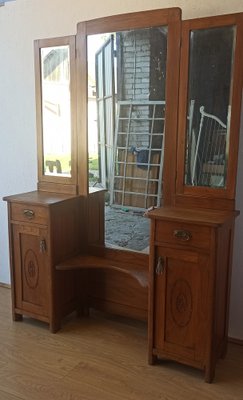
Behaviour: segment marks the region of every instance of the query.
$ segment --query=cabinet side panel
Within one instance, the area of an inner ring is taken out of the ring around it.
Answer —
[[[229,299],[230,278],[231,272],[231,264],[232,242],[233,230],[227,227],[220,230],[219,234],[218,247],[218,252],[217,256],[218,260],[217,265],[216,285],[215,306],[215,322],[216,358],[220,357],[224,355],[226,351],[228,331],[228,321]]]
[[[63,202],[51,208],[50,212],[51,224],[50,228],[51,232],[52,248],[52,258],[54,263],[56,264],[62,261],[66,258],[70,257],[78,252],[80,248],[80,244],[82,240],[81,234],[82,230],[82,224],[85,225],[83,220],[82,222],[80,217],[81,213],[81,206],[80,197],[72,200]]]
[[[50,226],[52,249],[51,263],[52,267],[52,279],[53,311],[53,315],[60,320],[62,317],[71,312],[76,308],[77,303],[76,299],[77,295],[76,284],[76,276],[74,271],[66,271],[65,273],[55,270],[55,265],[67,258],[73,256],[79,252],[82,240],[82,227],[85,226],[85,221],[81,221],[81,198],[78,197],[74,199],[60,203],[50,209],[50,218],[51,222]]]

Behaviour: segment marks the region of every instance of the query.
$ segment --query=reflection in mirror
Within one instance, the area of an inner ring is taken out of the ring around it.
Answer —
[[[141,29],[105,34],[88,36],[88,111],[89,163],[89,186],[102,187],[106,189],[105,232],[105,242],[111,246],[147,252],[149,244],[149,220],[143,216],[146,209],[152,206],[160,206],[162,199],[163,153],[165,118],[165,93],[166,71],[167,41],[167,27],[155,27],[157,28]]]
[[[43,161],[44,175],[54,175],[67,177],[71,176],[70,169],[71,161],[71,122],[70,99],[70,59],[69,46],[58,46],[54,47],[41,48],[41,79],[42,101],[42,118],[43,140]]]
[[[185,174],[185,184],[193,186],[205,186],[217,188],[226,188],[228,150],[230,126],[232,70],[235,41],[235,31],[234,27],[228,26],[224,27],[191,31],[190,40],[189,90],[188,95],[187,142]]]

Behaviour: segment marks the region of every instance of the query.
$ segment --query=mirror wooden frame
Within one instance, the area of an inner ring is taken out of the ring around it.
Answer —
[[[88,195],[89,191],[88,184],[88,155],[87,96],[87,36],[94,34],[145,28],[166,25],[168,28],[168,46],[167,61],[166,84],[166,116],[165,147],[163,181],[164,204],[171,204],[172,196],[175,191],[176,159],[177,113],[178,92],[179,64],[180,30],[181,12],[180,8],[173,8],[169,9],[153,10],[136,13],[125,14],[82,22],[78,23],[77,34],[77,119],[78,141],[78,162],[79,168],[82,173],[78,176],[79,194]]]
[[[202,18],[187,20],[182,22],[182,38],[181,49],[180,72],[179,104],[178,127],[177,168],[177,179],[176,188],[175,205],[189,208],[201,207],[223,209],[234,209],[235,190],[237,171],[238,148],[240,125],[240,119],[243,75],[242,72],[243,67],[242,60],[243,32],[243,16],[241,12],[239,14]],[[190,50],[189,46],[191,30],[203,29],[219,27],[226,27],[229,26],[236,26],[236,38],[234,56],[234,63],[232,79],[233,84],[232,91],[230,136],[229,147],[229,154],[227,170],[227,179],[226,188],[217,188],[188,186],[184,184],[185,168],[185,159],[187,119],[187,101],[189,82],[189,76],[188,72],[189,64]]]

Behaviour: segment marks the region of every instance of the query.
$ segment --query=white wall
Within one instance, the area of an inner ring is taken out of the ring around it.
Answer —
[[[93,0],[17,0],[0,7],[0,199],[4,196],[36,189],[37,175],[35,111],[34,64],[33,43],[35,39],[76,34],[76,26],[79,21],[116,14],[151,9],[164,8],[176,6],[182,9],[183,19],[238,12],[243,12],[243,5],[242,0],[205,0],[200,2],[196,0],[125,0],[121,1],[113,0],[105,0],[101,1]],[[243,280],[243,269],[241,265],[243,258],[243,248],[241,241],[243,234],[243,217],[239,217],[236,226],[234,260],[233,270],[229,335],[233,337],[243,339],[243,298],[242,294]],[[6,203],[0,200],[0,283],[9,283],[8,239],[7,226],[7,214]],[[243,211],[243,151],[243,139],[240,154],[237,196],[237,207]]]

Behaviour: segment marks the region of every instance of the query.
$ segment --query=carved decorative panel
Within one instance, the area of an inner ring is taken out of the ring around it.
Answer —
[[[29,249],[26,253],[25,255],[24,262],[24,273],[27,285],[30,287],[28,288],[34,289],[37,287],[39,279],[39,267],[37,258],[33,250]]]
[[[175,281],[175,282],[171,292],[170,305],[171,303],[171,314],[175,324],[180,327],[186,327],[190,323],[192,314],[193,303],[191,287],[187,281],[183,279],[179,279]]]

